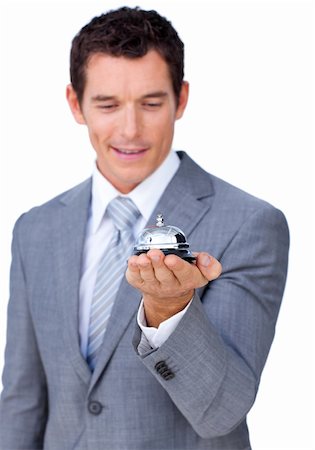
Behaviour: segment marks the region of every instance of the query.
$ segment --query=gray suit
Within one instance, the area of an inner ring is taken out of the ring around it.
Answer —
[[[141,336],[135,320],[141,294],[123,280],[108,326],[96,369],[92,376],[80,352],[78,329],[78,293],[82,253],[91,195],[91,180],[86,182],[22,216],[16,224],[14,235],[6,355],[0,413],[0,434],[1,450],[31,449],[64,450],[111,450],[198,449],[233,450],[250,448],[245,416],[254,402],[262,370],[272,342],[286,277],[288,249],[288,228],[283,214],[267,203],[251,196],[202,170],[185,153],[180,153],[181,165],[162,197],[150,220],[152,224],[157,211],[163,211],[167,222],[183,228],[193,251],[207,251],[221,261],[223,268],[222,276],[197,292],[186,314],[173,333],[162,346],[141,356],[136,351]]]

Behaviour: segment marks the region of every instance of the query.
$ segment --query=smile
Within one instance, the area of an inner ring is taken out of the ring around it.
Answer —
[[[142,153],[146,151],[146,149],[136,150],[130,150],[120,149],[116,149],[114,150],[121,152],[119,153],[130,154],[137,154]]]
[[[146,148],[136,149],[130,149],[120,148],[112,147],[114,150],[120,153],[127,154],[137,154],[145,152],[147,150]]]
[[[132,159],[141,157],[147,152],[148,148],[122,148],[112,147],[112,149],[118,157],[125,159]]]

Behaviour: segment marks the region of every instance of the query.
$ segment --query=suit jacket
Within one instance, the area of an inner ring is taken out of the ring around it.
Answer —
[[[7,340],[0,412],[0,450],[34,449],[61,450],[182,450],[187,449],[234,450],[250,448],[246,417],[255,399],[260,378],[272,341],[286,278],[288,250],[288,228],[283,214],[271,205],[248,194],[205,172],[184,153],[180,152],[181,165],[165,191],[149,222],[154,223],[156,213],[162,211],[168,223],[177,225],[183,229],[193,251],[207,251],[222,262],[223,272],[220,278],[197,291],[185,316],[163,345],[140,356],[136,350],[141,336],[135,320],[141,294],[123,280],[113,309],[95,371],[92,375],[79,349],[78,316],[79,286],[82,253],[91,195],[91,179],[43,205],[33,209],[18,220],[14,230]]]

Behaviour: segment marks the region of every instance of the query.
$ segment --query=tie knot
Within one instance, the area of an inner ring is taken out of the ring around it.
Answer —
[[[113,221],[115,226],[118,230],[122,230],[130,228],[134,228],[133,227],[140,214],[139,210],[131,199],[126,197],[115,197],[108,205],[107,210],[110,216]]]

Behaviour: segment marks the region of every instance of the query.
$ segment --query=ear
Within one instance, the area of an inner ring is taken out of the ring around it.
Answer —
[[[189,84],[187,81],[183,81],[180,93],[179,98],[178,104],[176,112],[176,119],[180,119],[182,117],[186,107],[188,101],[189,93]]]
[[[84,124],[86,123],[84,118],[78,98],[76,93],[73,88],[72,84],[68,84],[66,90],[66,97],[72,113],[76,121],[80,124]]]

